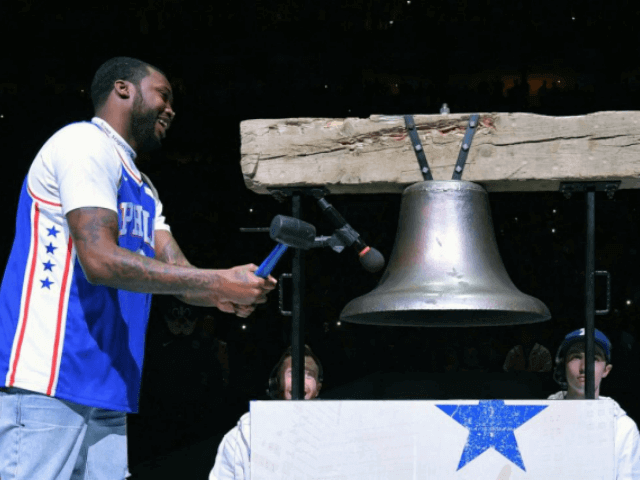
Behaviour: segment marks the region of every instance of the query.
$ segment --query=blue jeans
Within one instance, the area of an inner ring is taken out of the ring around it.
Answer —
[[[0,480],[122,480],[128,476],[127,461],[126,414],[77,404],[17,388],[0,390]]]

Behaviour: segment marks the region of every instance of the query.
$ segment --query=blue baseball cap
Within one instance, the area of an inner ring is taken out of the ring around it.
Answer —
[[[564,357],[569,347],[578,342],[585,342],[585,336],[586,334],[585,327],[577,330],[573,331],[566,335],[558,350],[556,357],[556,363],[560,363],[560,359]],[[612,344],[606,335],[599,330],[595,328],[595,344],[601,347],[605,354],[606,362],[611,364],[611,354]]]

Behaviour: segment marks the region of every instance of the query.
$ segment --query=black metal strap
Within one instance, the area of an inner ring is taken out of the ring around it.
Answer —
[[[322,186],[315,186],[311,187],[268,187],[267,189],[270,195],[274,197],[278,202],[283,203],[289,198],[296,194],[302,194],[316,198],[316,199],[327,195],[330,193],[328,189]]]
[[[473,114],[470,118],[465,134],[452,178],[452,180],[460,180],[465,166],[471,144],[478,124],[479,114]]]
[[[411,140],[424,180],[434,180],[428,165],[427,159],[418,134],[413,117],[412,115],[405,115],[404,117],[409,136]]]
[[[569,199],[573,193],[579,192],[596,191],[602,191],[606,192],[609,199],[613,198],[614,194],[619,188],[621,181],[617,180],[611,180],[607,181],[583,182],[561,182],[559,190],[564,194],[565,198]]]

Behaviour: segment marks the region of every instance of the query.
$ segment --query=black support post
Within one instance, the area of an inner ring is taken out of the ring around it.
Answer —
[[[560,190],[568,200],[574,192],[586,192],[586,221],[585,280],[585,399],[595,399],[595,315],[607,315],[610,310],[610,276],[608,272],[602,271],[597,273],[607,277],[607,309],[595,311],[595,195],[596,191],[605,191],[609,199],[613,198],[614,193],[620,187],[620,181],[588,182],[561,182]]]
[[[292,399],[297,400],[304,399],[304,319],[302,306],[304,290],[304,251],[301,249],[294,249],[294,254],[292,268],[293,297],[292,304]],[[301,219],[302,214],[302,196],[298,193],[292,194],[292,217]]]
[[[586,261],[585,264],[585,302],[586,309],[585,336],[585,399],[595,399],[595,385],[594,370],[595,352],[594,348],[595,328],[595,216],[595,189],[588,189],[586,193],[587,207]]]

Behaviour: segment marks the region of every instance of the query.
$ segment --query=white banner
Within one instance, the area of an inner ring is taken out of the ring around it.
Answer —
[[[316,401],[251,401],[251,462],[252,480],[463,480],[551,480],[614,480],[614,404],[609,400],[585,401],[556,400],[365,401]]]

